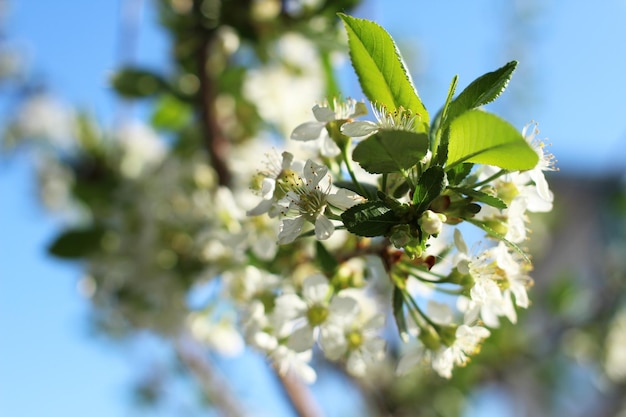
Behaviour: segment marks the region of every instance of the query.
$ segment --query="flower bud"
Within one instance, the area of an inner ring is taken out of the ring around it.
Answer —
[[[443,224],[446,220],[446,216],[440,213],[436,213],[430,210],[426,210],[421,216],[418,221],[418,223],[423,232],[432,235],[436,235],[440,233],[442,229]]]

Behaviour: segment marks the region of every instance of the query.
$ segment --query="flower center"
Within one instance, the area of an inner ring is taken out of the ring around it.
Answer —
[[[312,327],[317,326],[325,322],[329,314],[328,309],[322,305],[317,304],[310,307],[307,311],[306,316],[309,323]]]
[[[360,332],[356,330],[351,330],[346,336],[349,351],[350,350],[354,350],[360,348],[363,343],[363,337],[361,333]]]

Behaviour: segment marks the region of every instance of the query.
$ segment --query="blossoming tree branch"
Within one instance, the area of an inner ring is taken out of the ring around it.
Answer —
[[[310,361],[316,344],[328,359],[344,363],[348,372],[363,377],[369,368],[384,359],[387,347],[401,352],[397,371],[402,374],[426,362],[440,375],[449,379],[455,366],[464,366],[503,318],[516,322],[516,308],[528,308],[532,264],[522,246],[527,237],[528,212],[546,212],[552,209],[552,195],[542,172],[553,168],[552,156],[546,152],[533,124],[520,131],[499,116],[480,109],[503,93],[516,67],[515,60],[476,79],[457,95],[457,77],[453,78],[441,109],[431,115],[421,100],[396,45],[388,33],[374,22],[340,14],[348,34],[350,57],[362,89],[369,102],[335,98],[313,107],[313,120],[302,123],[291,133],[291,139],[305,146],[311,157],[300,159],[288,151],[271,154],[254,179],[253,186],[262,200],[247,213],[251,216],[265,216],[279,222],[276,257],[264,261],[256,257],[243,274],[224,273],[233,298],[240,303],[246,339],[269,356],[281,373],[291,370],[310,383],[316,379]],[[382,339],[386,316],[394,319],[399,341]],[[467,235],[479,238],[470,248],[466,242]],[[375,120],[364,120],[370,108]]]

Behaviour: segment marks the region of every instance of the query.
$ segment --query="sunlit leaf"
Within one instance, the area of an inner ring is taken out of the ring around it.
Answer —
[[[374,22],[345,15],[340,13],[339,17],[343,20],[347,31],[351,60],[363,91],[370,101],[384,105],[391,113],[401,107],[411,111],[421,117],[416,130],[423,132],[428,131],[429,115],[419,97],[399,51],[390,35],[380,26]]]
[[[515,127],[497,116],[480,110],[469,110],[451,122],[450,128],[447,165],[449,166],[463,162],[470,162],[491,165],[510,170],[525,170],[534,168],[538,161],[538,155]]]

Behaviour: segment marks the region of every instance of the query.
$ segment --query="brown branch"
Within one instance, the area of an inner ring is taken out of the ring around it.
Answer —
[[[299,417],[323,417],[324,414],[316,401],[307,385],[289,373],[283,375],[283,374],[273,367],[286,394],[293,408]]]
[[[243,417],[247,414],[241,409],[240,403],[233,396],[228,388],[227,381],[216,372],[212,365],[197,344],[191,335],[181,335],[174,343],[175,349],[177,354],[180,359],[194,376],[211,402],[221,411],[221,415],[228,417]]]
[[[215,101],[217,93],[215,87],[215,80],[212,72],[209,66],[209,61],[214,37],[210,37],[200,48],[198,55],[198,73],[200,81],[200,96],[201,112],[200,117],[203,130],[204,144],[209,154],[212,165],[217,175],[219,185],[225,186],[229,186],[231,182],[231,173],[227,161],[230,147],[228,139],[224,134],[218,122],[215,105]]]

